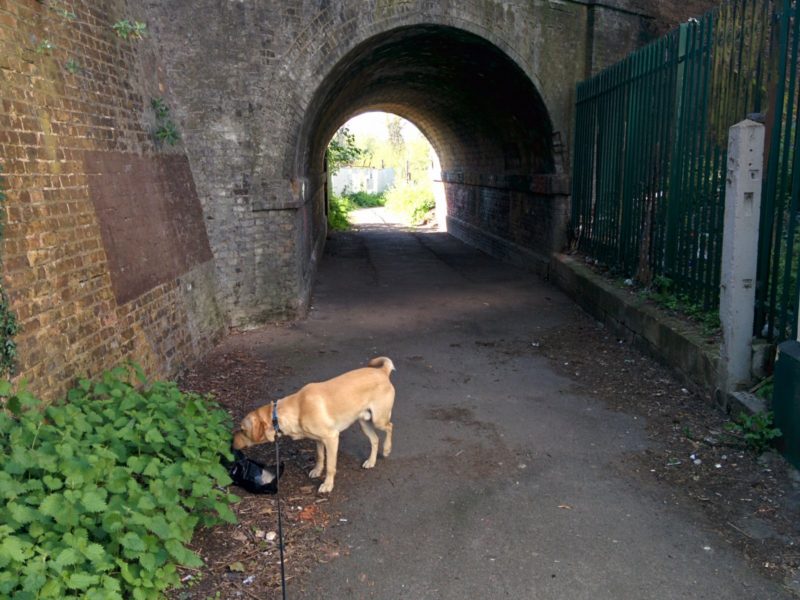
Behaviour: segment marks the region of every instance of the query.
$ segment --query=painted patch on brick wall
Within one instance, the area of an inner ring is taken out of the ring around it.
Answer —
[[[85,152],[84,159],[90,193],[100,226],[104,246],[107,254],[113,287],[118,304],[124,304],[159,285],[168,282],[185,273],[194,266],[209,261],[212,256],[201,209],[187,158],[183,155],[144,156],[118,152]]]

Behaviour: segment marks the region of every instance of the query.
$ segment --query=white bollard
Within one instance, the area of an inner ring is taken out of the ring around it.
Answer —
[[[748,119],[731,127],[729,131],[721,273],[720,318],[723,337],[719,369],[719,387],[726,392],[732,392],[748,384],[751,379],[751,357],[753,333],[755,295],[764,146],[764,125]]]

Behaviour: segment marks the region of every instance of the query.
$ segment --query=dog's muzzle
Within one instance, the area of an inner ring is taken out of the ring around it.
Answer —
[[[232,445],[234,449],[239,450],[253,445],[249,439],[246,435],[242,430],[237,430],[239,431],[234,432]]]

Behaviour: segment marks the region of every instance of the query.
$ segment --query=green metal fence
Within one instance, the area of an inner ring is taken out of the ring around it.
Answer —
[[[797,233],[798,211],[798,197],[800,193],[800,138],[797,134],[800,115],[798,85],[798,48],[800,40],[800,22],[797,2],[782,1],[776,4],[772,43],[775,50],[771,52],[769,70],[772,76],[769,82],[770,112],[767,121],[767,167],[762,200],[756,315],[756,334],[775,341],[796,338],[797,329],[798,281],[797,273],[800,251]]]
[[[579,249],[624,277],[633,277],[646,285],[659,278],[690,301],[711,309],[718,305],[722,227],[728,128],[752,113],[766,114],[768,167],[764,187],[756,330],[769,338],[784,339],[796,330],[798,239],[795,235],[800,168],[794,170],[798,112],[798,6],[790,1],[732,0],[635,53],[578,86],[577,94],[572,223]]]

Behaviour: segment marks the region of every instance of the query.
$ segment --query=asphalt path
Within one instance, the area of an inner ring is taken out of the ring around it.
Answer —
[[[540,335],[573,320],[580,311],[564,294],[535,276],[495,260],[440,232],[392,228],[380,209],[361,213],[358,231],[331,235],[321,262],[308,318],[287,327],[278,327],[258,351],[269,360],[292,367],[282,393],[362,365],[372,356],[389,355],[397,366],[393,453],[370,470],[360,469],[369,445],[357,425],[342,434],[337,478],[329,507],[342,516],[325,534],[342,548],[342,556],[289,583],[289,598],[450,599],[563,599],[576,600],[755,599],[790,598],[783,590],[757,573],[696,511],[669,503],[667,490],[625,473],[623,457],[648,447],[642,418],[608,410],[599,402],[579,393],[570,381],[556,374],[544,357],[520,350]]]

